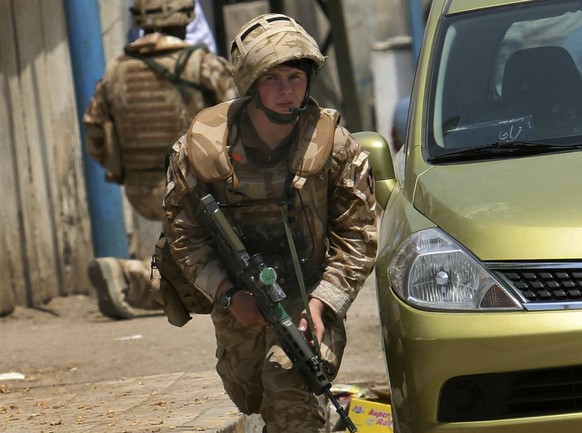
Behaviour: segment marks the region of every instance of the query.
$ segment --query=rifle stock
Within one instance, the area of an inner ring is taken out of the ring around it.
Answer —
[[[260,254],[250,255],[239,237],[216,202],[212,195],[208,194],[200,199],[202,205],[198,214],[199,222],[208,229],[216,243],[222,261],[230,277],[237,286],[253,293],[259,308],[265,319],[273,331],[277,342],[289,358],[301,376],[307,387],[316,395],[325,394],[335,407],[338,414],[350,432],[355,433],[357,429],[331,391],[331,383],[326,370],[326,365],[314,352],[302,334],[289,316],[280,302],[285,298],[285,293],[277,282],[277,277],[275,271],[266,265]]]

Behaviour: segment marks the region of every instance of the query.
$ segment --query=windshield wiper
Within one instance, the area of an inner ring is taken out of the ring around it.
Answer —
[[[511,157],[518,156],[523,156],[553,152],[561,152],[582,149],[582,143],[564,145],[536,142],[527,142],[498,142],[472,148],[468,148],[458,149],[437,155],[428,159],[428,162],[445,162],[459,160],[472,160],[496,158],[502,156],[507,156]]]

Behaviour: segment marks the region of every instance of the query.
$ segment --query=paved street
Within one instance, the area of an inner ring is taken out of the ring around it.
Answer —
[[[214,337],[212,325],[207,316],[196,316],[183,329],[168,325],[165,316],[149,314],[129,321],[112,321],[100,315],[93,297],[76,297],[56,298],[41,310],[18,309],[11,315],[0,319],[0,374],[13,372],[23,375],[24,379],[0,381],[0,432],[15,433],[96,433],[105,431],[121,433],[219,431],[253,432],[252,420],[243,419],[228,399],[214,370]],[[375,293],[372,285],[367,283],[350,312],[347,323],[349,340],[341,370],[334,384],[355,384],[363,386],[386,383],[383,358],[380,344]]]

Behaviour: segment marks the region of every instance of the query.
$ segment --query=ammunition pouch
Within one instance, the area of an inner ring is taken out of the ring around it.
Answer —
[[[181,328],[191,319],[190,313],[199,314],[210,314],[213,304],[208,298],[185,278],[180,267],[176,263],[171,253],[169,244],[165,233],[161,233],[159,240],[155,243],[155,249],[151,264],[151,284],[150,288],[153,298],[162,308],[167,317],[170,324]]]

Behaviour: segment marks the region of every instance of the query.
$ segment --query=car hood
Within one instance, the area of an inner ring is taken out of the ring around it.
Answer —
[[[582,182],[582,151],[523,158],[434,166],[417,178],[413,204],[423,214],[466,247],[482,260],[488,261],[507,260],[539,260],[582,259],[582,198],[580,193]]]

